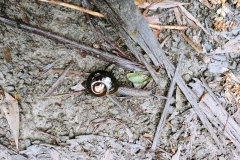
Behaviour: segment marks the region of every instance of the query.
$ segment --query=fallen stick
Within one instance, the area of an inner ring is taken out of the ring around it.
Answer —
[[[170,98],[166,100],[166,103],[163,111],[161,115],[161,118],[158,124],[155,134],[152,145],[151,149],[155,150],[157,145],[157,143],[160,137],[161,133],[163,127],[166,122],[166,120],[168,113],[170,105],[172,101],[170,99],[172,96],[176,82],[177,76],[182,63],[184,53],[183,55],[183,52],[180,56],[178,64],[176,69],[175,74],[172,80],[168,93],[167,97]]]
[[[64,79],[64,78],[69,70],[73,65],[75,63],[71,62],[70,64],[65,70],[62,74],[58,79],[52,86],[43,96],[43,97],[47,97],[51,95],[63,81]]]
[[[47,31],[34,27],[24,24],[15,22],[15,21],[2,17],[0,17],[0,21],[4,23],[13,27],[18,27],[18,28],[23,30],[28,31],[35,34],[40,35],[55,41],[61,43],[65,44],[67,47],[74,48],[78,50],[84,50],[86,54],[87,54],[100,59],[108,62],[113,63],[123,68],[134,71],[145,71],[145,70],[142,65],[125,59],[111,54],[107,52],[97,49],[93,48],[83,44],[77,43],[79,42],[72,41],[63,37],[56,35],[53,34]]]

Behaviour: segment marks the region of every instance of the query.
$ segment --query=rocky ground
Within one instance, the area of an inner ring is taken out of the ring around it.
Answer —
[[[80,73],[90,73],[99,69],[112,71],[121,84],[132,86],[126,76],[129,71],[117,66],[90,56],[81,56],[78,51],[46,38],[0,23],[0,47],[1,53],[7,47],[12,58],[8,62],[4,54],[0,55],[0,84],[4,90],[10,94],[19,96],[20,118],[19,153],[15,152],[16,148],[10,128],[2,110],[0,112],[0,159],[55,159],[101,159],[108,150],[109,156],[115,159],[174,159],[173,155],[178,159],[240,159],[240,152],[232,143],[225,139],[227,146],[224,154],[219,150],[211,136],[205,128],[190,104],[177,87],[174,93],[175,103],[171,104],[169,116],[158,143],[156,152],[149,150],[159,120],[166,101],[155,98],[129,97],[114,97],[121,104],[122,108],[116,105],[108,97],[95,97],[83,91],[79,94],[67,96],[66,95],[54,96],[55,95],[72,93],[71,88],[87,77]],[[177,30],[161,30],[159,37],[160,42],[170,34],[170,38],[164,45],[163,49],[173,64],[177,65],[179,54],[184,53],[184,59],[180,71],[185,82],[189,83],[194,78],[203,76],[210,82],[214,82],[213,89],[229,114],[234,117],[237,123],[240,119],[236,114],[238,110],[236,103],[227,100],[223,86],[226,81],[221,70],[227,68],[237,77],[240,69],[239,58],[239,52],[233,52],[218,54],[204,53],[200,54],[189,45]],[[14,20],[21,21],[28,24],[85,44],[91,46],[97,42],[94,38],[94,34],[87,23],[86,13],[60,6],[36,1],[12,0],[6,1],[0,0],[0,15]],[[229,10],[224,20],[236,22],[236,26],[223,32],[215,31],[213,25],[217,10],[221,5],[213,5],[212,11],[198,1],[191,1],[186,8],[194,17],[198,19],[208,31],[218,39],[218,43],[200,29],[188,28],[185,33],[197,43],[201,44],[214,49],[239,35],[240,27],[240,14],[231,1],[225,3]],[[63,82],[51,96],[44,98],[42,97],[58,78],[60,74],[54,71],[65,69],[72,60],[75,64],[71,69],[71,74],[67,74]],[[168,78],[166,70],[162,67],[159,72],[162,81],[157,88],[157,93],[166,96],[171,82]],[[162,25],[172,25],[177,24],[173,10],[159,17]],[[106,28],[115,40],[118,38],[112,27],[104,20],[99,20],[98,25]],[[44,66],[56,61],[53,71],[40,77]],[[68,0],[67,3],[82,6],[82,0]],[[166,12],[166,9],[160,9],[155,12],[161,13]],[[152,84],[146,89],[151,89],[156,85]],[[123,50],[129,53],[123,45]]]

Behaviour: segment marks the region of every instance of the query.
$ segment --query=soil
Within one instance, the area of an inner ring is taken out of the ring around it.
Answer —
[[[231,142],[227,142],[226,153],[221,153],[211,136],[205,128],[189,103],[178,88],[174,94],[176,101],[170,108],[170,113],[158,143],[158,148],[155,153],[149,149],[164,106],[165,101],[157,98],[127,97],[113,97],[120,103],[122,108],[116,105],[108,97],[95,97],[83,91],[79,95],[63,96],[52,96],[61,94],[72,93],[71,88],[84,80],[87,76],[78,76],[78,73],[90,73],[99,69],[112,71],[121,84],[132,86],[126,77],[128,71],[117,66],[90,56],[81,56],[78,51],[70,48],[46,38],[0,23],[0,54],[4,48],[10,48],[11,59],[8,63],[1,53],[0,57],[0,84],[4,90],[12,95],[19,94],[20,118],[19,154],[11,151],[16,149],[12,134],[4,114],[0,110],[0,159],[55,159],[101,159],[108,149],[113,155],[113,159],[171,159],[176,152],[180,150],[180,159],[240,159],[240,153]],[[56,5],[34,1],[14,0],[4,1],[0,0],[0,15],[21,22],[40,28],[90,46],[97,43],[88,21],[85,13]],[[223,84],[224,80],[220,70],[224,67],[228,68],[238,77],[240,53],[230,53],[209,56],[212,60],[209,64],[203,61],[205,55],[199,54],[188,44],[177,30],[162,30],[159,36],[161,43],[168,35],[172,36],[163,47],[165,52],[173,64],[177,65],[179,53],[184,53],[185,57],[180,72],[185,82],[191,82],[193,78],[203,76],[209,81],[217,81]],[[193,29],[189,27],[186,31],[186,35],[192,38],[199,44],[205,44],[215,48],[223,44],[238,35],[240,30],[240,13],[230,1],[225,4],[229,7],[230,12],[225,19],[229,21],[236,21],[237,23],[235,27],[224,32],[217,32],[212,29],[216,11],[221,5],[215,5],[212,11],[205,7],[198,1],[194,1],[185,8],[195,17],[212,33],[216,35],[220,43],[215,42],[200,29]],[[75,64],[70,70],[74,72],[73,76],[68,73],[63,82],[51,96],[44,98],[43,96],[59,77],[58,73],[50,73],[40,76],[45,66],[56,61],[54,69],[65,69],[72,60]],[[168,77],[165,69],[161,68],[159,72],[162,82],[156,89],[157,93],[166,96],[171,81]],[[212,89],[218,92],[219,97],[231,116],[237,111],[236,105],[230,105],[224,98],[224,90]],[[163,25],[172,25],[177,24],[173,11],[159,17]],[[107,29],[113,40],[119,38],[112,27],[103,19],[98,19],[98,25]],[[68,0],[67,3],[82,6],[82,0]],[[123,51],[132,56],[126,48],[122,46]],[[159,9],[156,13],[164,13],[165,9]],[[148,91],[156,85],[152,84],[147,87]],[[147,133],[151,138],[146,138]]]

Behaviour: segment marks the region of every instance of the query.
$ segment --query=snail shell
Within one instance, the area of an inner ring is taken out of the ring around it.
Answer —
[[[104,96],[107,95],[116,93],[119,87],[117,79],[116,79],[112,73],[103,70],[99,70],[90,74],[88,78],[87,77],[86,86],[87,90],[92,94],[98,97]]]

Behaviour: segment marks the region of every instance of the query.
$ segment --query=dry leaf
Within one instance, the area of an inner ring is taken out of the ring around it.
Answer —
[[[214,29],[217,31],[227,31],[225,30],[229,27],[222,21],[215,21],[214,25]]]
[[[227,24],[222,21],[220,21],[216,20],[214,24],[214,29],[217,31],[226,31],[227,28],[231,28],[235,26],[236,26],[236,22],[231,22],[228,24]]]
[[[194,43],[190,38],[185,35],[183,31],[181,31],[181,33],[183,37],[198,53],[203,53],[203,48],[200,46]]]
[[[143,9],[147,8],[150,4],[145,2],[143,5],[138,5],[139,8],[143,8]]]
[[[235,102],[238,108],[240,107],[240,80],[230,71],[226,71],[228,72],[224,72],[224,76],[225,75],[223,78],[225,79],[225,85],[224,83],[223,87],[225,91],[225,97],[226,101],[230,104],[235,100]]]
[[[159,8],[170,8],[180,6],[187,4],[190,4],[188,3],[183,3],[172,1],[161,1],[163,2],[156,3],[152,5],[149,9],[155,10]]]
[[[210,2],[213,4],[221,4],[221,0],[211,0]]]
[[[211,6],[208,0],[199,0],[201,3],[207,7],[212,10]]]
[[[217,10],[217,14],[219,14],[223,16],[224,18],[229,11],[229,9],[224,5],[221,6],[223,7]]]
[[[143,137],[148,138],[152,138],[153,136],[153,135],[146,133],[144,133]]]
[[[11,56],[10,51],[8,47],[4,47],[3,49],[4,59],[7,61],[5,62],[9,62],[11,60]]]
[[[219,47],[215,50],[214,49],[214,53],[230,53],[228,52],[239,53],[240,51],[240,35],[238,36],[234,39],[230,40],[225,44],[224,45]]]
[[[101,160],[112,160],[113,159],[113,155],[110,151],[109,148],[105,153],[103,157],[102,156]]]
[[[12,132],[13,138],[14,138],[17,150],[19,150],[18,147],[19,128],[19,112],[18,101],[16,100],[10,95],[6,92],[4,92],[6,103],[4,103],[3,99],[0,105],[1,108],[5,114],[9,125]]]
[[[145,0],[134,0],[135,5],[140,6],[138,5],[143,5],[145,1],[146,3],[146,0]]]
[[[181,13],[185,15],[185,16],[191,20],[197,24],[195,25],[197,25],[203,29],[205,33],[207,33],[209,36],[210,34],[202,25],[199,21],[200,20],[198,20],[191,14],[181,5],[179,5],[177,6],[181,9]]]
[[[236,4],[236,8],[240,8],[240,0],[234,0],[233,4]]]

